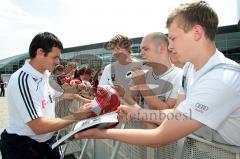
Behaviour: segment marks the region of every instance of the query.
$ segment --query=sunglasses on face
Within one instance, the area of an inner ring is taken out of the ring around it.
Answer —
[[[123,40],[119,42],[115,41],[110,41],[106,43],[105,42],[104,48],[107,50],[112,50],[116,47],[119,46],[121,48],[129,48],[131,46],[132,42],[128,40]]]

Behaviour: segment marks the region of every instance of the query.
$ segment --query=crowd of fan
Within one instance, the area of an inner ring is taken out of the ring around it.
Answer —
[[[64,66],[60,64],[55,67],[52,73],[56,78],[58,83],[62,87],[65,92],[73,93],[77,93],[84,97],[88,99],[92,99],[95,97],[99,78],[101,69],[96,70],[92,68],[84,67],[79,67],[77,62],[68,62],[66,66]]]

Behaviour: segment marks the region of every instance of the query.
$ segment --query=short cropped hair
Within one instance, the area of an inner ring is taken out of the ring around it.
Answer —
[[[51,52],[53,47],[56,47],[60,49],[61,50],[63,50],[63,46],[60,40],[53,34],[49,32],[44,32],[36,35],[32,40],[29,47],[29,53],[30,59],[31,59],[35,58],[37,49],[41,48],[43,51],[45,56],[47,56],[49,52]]]
[[[192,29],[193,26],[198,24],[202,26],[205,32],[205,35],[209,40],[214,41],[217,30],[218,22],[218,17],[216,13],[209,5],[209,4],[203,1],[197,1],[199,2],[188,3],[182,4],[173,11],[169,16],[167,20],[166,26],[168,29],[175,19],[177,24],[177,25],[186,32],[187,32]]]
[[[147,38],[148,38],[157,45],[164,44],[166,44],[167,47],[169,45],[169,41],[167,36],[164,34],[160,32],[153,32],[148,34],[144,37]]]

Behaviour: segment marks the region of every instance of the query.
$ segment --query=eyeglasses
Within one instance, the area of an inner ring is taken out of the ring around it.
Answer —
[[[112,50],[117,46],[119,46],[121,48],[129,48],[131,46],[132,42],[129,40],[121,40],[123,41],[118,42],[120,41],[110,41],[104,44],[104,48],[107,50]]]

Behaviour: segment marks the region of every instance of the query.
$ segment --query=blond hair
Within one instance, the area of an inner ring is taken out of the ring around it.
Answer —
[[[205,32],[205,36],[212,41],[216,38],[215,37],[217,31],[218,21],[218,17],[216,13],[209,5],[209,4],[203,1],[199,1],[195,2],[182,4],[173,11],[169,16],[166,23],[166,27],[169,28],[172,23],[176,20],[177,25],[186,32],[187,32],[192,29],[193,25],[201,25],[203,28]]]

